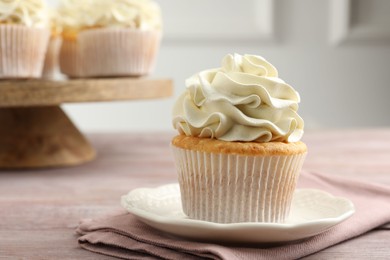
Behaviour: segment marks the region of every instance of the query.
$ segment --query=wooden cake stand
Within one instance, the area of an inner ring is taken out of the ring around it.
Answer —
[[[121,78],[113,79],[89,79],[58,81],[36,80],[0,81],[0,168],[17,168],[21,169],[26,168],[63,166],[77,165],[93,159],[96,153],[87,140],[66,115],[59,105],[65,103],[145,99],[161,98],[171,96],[173,92],[173,85],[171,80],[165,79]]]

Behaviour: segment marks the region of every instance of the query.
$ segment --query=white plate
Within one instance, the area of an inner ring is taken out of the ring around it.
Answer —
[[[298,189],[294,194],[292,206],[289,217],[285,223],[256,223],[252,222],[244,223],[222,224],[204,221],[190,219],[183,213],[181,204],[179,184],[169,184],[152,189],[146,188],[141,188],[133,190],[126,195],[122,196],[121,203],[123,207],[133,214],[140,220],[150,226],[167,233],[191,239],[206,241],[244,243],[269,243],[293,241],[313,236],[327,230],[351,216],[355,212],[353,203],[346,198],[336,197],[328,193],[319,190],[311,189]]]

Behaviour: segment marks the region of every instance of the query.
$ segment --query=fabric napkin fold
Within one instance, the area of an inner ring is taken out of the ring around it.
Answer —
[[[352,217],[325,232],[305,240],[271,247],[263,244],[247,247],[243,245],[222,245],[211,243],[191,241],[169,235],[148,226],[139,221],[131,214],[122,211],[114,215],[92,220],[82,220],[76,231],[79,235],[78,240],[81,247],[94,252],[125,259],[227,259],[231,260],[240,259],[294,259],[309,255],[336,244],[363,234],[368,231],[390,222],[390,186],[384,186],[336,176],[310,172],[303,172],[300,177],[297,188],[314,188],[326,191],[334,195],[348,198],[355,204],[356,212]]]

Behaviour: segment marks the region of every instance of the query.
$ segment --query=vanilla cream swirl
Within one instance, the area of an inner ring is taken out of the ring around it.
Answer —
[[[46,3],[42,0],[0,0],[0,21],[1,23],[22,25],[30,27],[43,28],[48,27],[48,17]]]
[[[186,83],[187,89],[176,101],[173,111],[173,124],[180,134],[209,138],[214,138],[225,141],[243,141],[266,142],[274,141],[295,142],[300,140],[303,134],[304,121],[297,113],[300,96],[293,88],[278,77],[278,73],[274,66],[260,56],[248,55],[229,54],[222,60],[222,68],[207,70],[201,72],[187,79]]]
[[[60,12],[62,15],[63,25],[65,28],[82,29],[94,27],[113,27],[139,29],[161,29],[161,23],[162,25],[160,7],[154,2],[150,0],[82,0],[63,0],[60,8]]]
[[[87,26],[87,24],[92,24],[94,19],[89,18],[91,13],[95,10],[97,3],[93,4],[93,0],[61,0],[61,4],[57,11],[59,15],[58,21],[61,27],[65,29],[71,30],[78,31],[82,28]]]

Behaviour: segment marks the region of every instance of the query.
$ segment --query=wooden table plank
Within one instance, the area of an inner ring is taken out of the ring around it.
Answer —
[[[77,238],[72,229],[55,229],[53,230],[30,230],[0,231],[1,242],[0,243],[0,259],[59,259],[63,260],[72,259],[95,260],[118,259],[93,253],[80,248],[77,243]]]
[[[325,173],[351,177],[384,184],[390,184],[390,129],[366,129],[364,130],[340,130],[312,131],[305,134],[303,141],[307,144],[309,153],[303,166],[305,170],[320,171]]]
[[[328,259],[389,259],[390,257],[389,243],[390,233],[388,230],[375,230],[361,236],[328,248],[317,253],[306,257],[301,259],[309,260]]]
[[[74,229],[81,218],[93,218],[120,209],[119,200],[120,196],[137,187],[152,187],[177,181],[169,142],[175,132],[168,133],[126,134],[95,134],[89,136],[98,153],[97,160],[84,165],[70,168],[23,171],[0,171],[0,258],[56,259],[109,259],[78,248]],[[303,169],[342,175],[390,185],[390,129],[372,130],[318,131],[306,133],[304,140],[309,148],[309,153]],[[390,231],[388,226],[387,230],[383,229],[372,231],[367,234],[324,250],[305,259],[346,258],[363,259],[390,256],[388,241]]]

